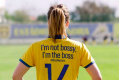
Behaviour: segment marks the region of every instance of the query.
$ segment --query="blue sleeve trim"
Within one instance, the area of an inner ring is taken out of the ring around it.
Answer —
[[[29,65],[21,59],[18,60],[28,67],[33,67]]]
[[[94,63],[96,63],[94,61],[90,63],[86,66],[83,68],[88,68],[90,66]]]

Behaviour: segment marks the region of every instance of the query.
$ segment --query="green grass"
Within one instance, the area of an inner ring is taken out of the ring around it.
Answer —
[[[93,46],[89,45],[87,46],[96,62],[101,72],[103,79],[104,80],[118,80],[119,78],[119,67],[118,69],[119,65],[119,46],[117,45],[101,45]],[[27,49],[30,46],[28,45],[0,45],[0,80],[12,80],[12,76],[13,72],[17,65],[19,61],[18,61],[19,59]],[[84,68],[80,67],[79,71],[79,75],[78,80],[91,80],[91,78],[85,70]],[[24,77],[25,80],[36,80],[36,74],[35,69],[34,67],[30,69]]]

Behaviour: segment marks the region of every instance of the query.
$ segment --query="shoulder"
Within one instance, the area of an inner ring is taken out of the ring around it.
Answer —
[[[48,38],[40,41],[38,41],[33,43],[32,46],[36,46],[41,45],[45,43],[45,44],[49,43],[50,40]]]

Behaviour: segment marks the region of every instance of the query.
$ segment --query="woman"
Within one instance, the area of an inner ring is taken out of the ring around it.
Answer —
[[[68,28],[69,22],[69,14],[68,10],[63,4],[59,5],[51,6],[48,12],[48,20],[49,32],[49,36],[47,39],[33,43],[29,48],[24,54],[21,58],[19,63],[17,67],[14,72],[13,76],[13,80],[22,80],[23,75],[28,71],[30,67],[34,66],[36,67],[37,79],[38,80],[77,80],[79,68],[80,66],[84,67],[89,74],[92,78],[92,80],[101,80],[101,75],[99,70],[95,63],[93,58],[91,57],[90,53],[86,47],[83,43],[68,39],[67,36],[66,32],[66,28]]]

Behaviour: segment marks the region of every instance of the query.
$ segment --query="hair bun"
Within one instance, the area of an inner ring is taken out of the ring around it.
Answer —
[[[58,4],[60,5],[56,5],[58,6],[56,7],[63,8],[63,4]]]

